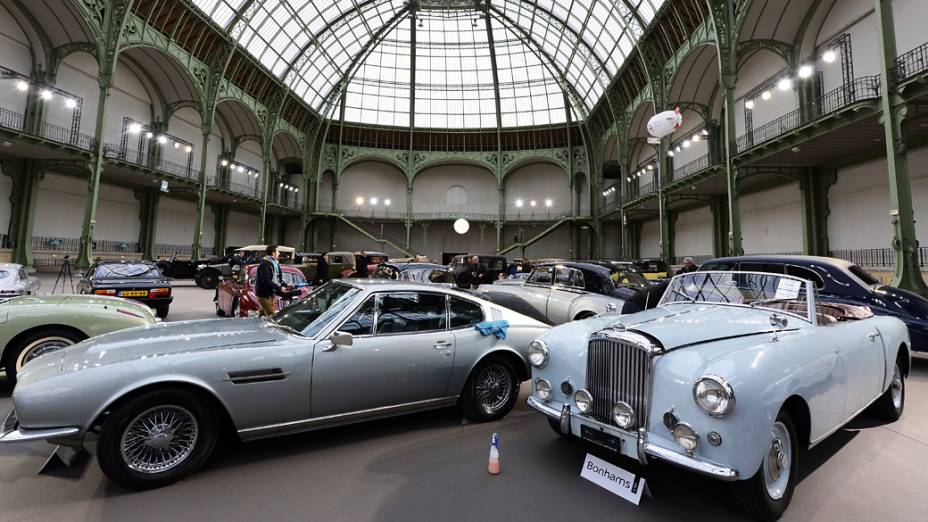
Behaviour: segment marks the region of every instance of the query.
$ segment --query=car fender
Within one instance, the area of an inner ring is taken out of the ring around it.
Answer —
[[[577,296],[571,303],[569,309],[569,318],[572,320],[582,313],[587,312],[591,312],[597,315],[603,315],[609,313],[620,313],[624,304],[622,300],[597,294],[587,293]],[[610,310],[610,305],[615,308]]]

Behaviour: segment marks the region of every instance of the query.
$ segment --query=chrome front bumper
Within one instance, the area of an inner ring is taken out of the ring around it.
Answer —
[[[80,428],[76,427],[37,429],[34,430],[21,428],[16,414],[15,409],[11,408],[5,415],[0,426],[0,443],[10,443],[40,440],[47,440],[72,437],[80,432]]]
[[[676,452],[655,444],[648,442],[646,429],[642,428],[637,433],[637,453],[638,461],[643,465],[647,464],[647,457],[650,456],[709,477],[725,481],[735,481],[740,478],[737,470],[703,461],[687,455]],[[570,417],[576,417],[587,424],[602,426],[603,425],[584,416],[571,413],[569,406],[565,404],[561,410],[552,407],[539,400],[531,395],[526,401],[529,406],[558,422],[562,433],[566,435],[570,435]],[[619,429],[611,426],[606,427],[619,433]]]

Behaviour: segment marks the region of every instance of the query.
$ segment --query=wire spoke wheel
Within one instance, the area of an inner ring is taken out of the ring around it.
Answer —
[[[792,448],[789,430],[783,422],[778,421],[774,423],[772,432],[773,438],[768,452],[764,459],[763,468],[764,483],[768,494],[771,499],[778,500],[782,498],[786,492],[790,479],[792,457]]]
[[[508,403],[513,392],[512,376],[502,365],[494,364],[483,369],[476,379],[474,392],[478,405],[488,414],[493,414]]]
[[[74,344],[73,340],[63,337],[55,336],[38,339],[27,345],[20,353],[16,361],[16,371],[18,372],[30,361],[41,356],[61,349]]]
[[[150,474],[160,473],[172,469],[188,458],[193,451],[199,438],[199,426],[193,414],[185,408],[174,405],[164,405],[151,408],[138,415],[128,425],[121,436],[120,449],[122,459],[129,468],[139,473]]]

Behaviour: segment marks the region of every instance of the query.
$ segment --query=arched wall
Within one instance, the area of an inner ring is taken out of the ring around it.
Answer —
[[[196,210],[196,204],[192,201],[163,196],[159,200],[158,222],[156,233],[156,243],[167,245],[190,245],[194,236],[194,229],[197,215]],[[214,216],[212,210],[207,206],[203,222],[203,237],[201,244],[205,246],[213,245],[215,237]]]
[[[415,213],[457,213],[498,214],[498,192],[496,178],[488,170],[466,165],[446,165],[425,170],[416,177],[413,184],[412,205]],[[467,204],[455,204],[445,201],[451,186],[460,186],[467,192]]]
[[[252,171],[259,173],[258,180],[262,187],[265,181],[263,178],[267,173],[263,172],[263,164],[261,148],[260,144],[253,140],[247,140],[239,145],[235,151],[234,158],[236,162],[251,168]],[[230,177],[231,181],[238,184],[251,186],[256,183],[254,176],[250,176],[247,172],[240,172],[232,169]]]
[[[144,124],[152,124],[152,100],[143,83],[144,79],[140,77],[121,61],[116,64],[114,84],[110,91],[107,103],[107,116],[104,134],[104,142],[111,144],[119,144],[123,135],[123,119],[127,117]]]
[[[92,136],[95,131],[96,114],[98,106],[99,86],[97,79],[98,73],[98,65],[94,56],[85,52],[79,52],[68,55],[61,64],[57,72],[56,86],[65,91],[82,98],[80,129],[84,133]],[[110,107],[108,111],[108,121],[118,114]],[[143,121],[147,122],[150,117],[146,115]],[[108,123],[106,127],[113,127]]]
[[[164,159],[180,164],[187,164],[188,156],[192,155],[192,166],[195,170],[200,168],[200,162],[203,155],[202,146],[202,120],[199,112],[186,106],[172,114],[168,124],[168,133],[189,142],[193,148],[192,154],[187,154],[182,147],[176,149],[170,145],[164,148]],[[215,169],[215,163],[207,162],[207,169]],[[206,156],[209,157],[209,149]]]
[[[343,172],[340,180],[336,204],[338,209],[349,214],[354,214],[358,213],[357,197],[363,198],[364,202],[361,206],[361,214],[381,216],[387,215],[394,216],[405,216],[407,195],[405,175],[392,166],[381,162],[366,161],[351,165]],[[378,201],[372,209],[370,202],[370,197],[376,197]],[[387,208],[384,203],[384,199],[390,199],[391,205]]]
[[[707,137],[699,133],[705,126],[705,122],[700,114],[691,110],[683,110],[684,121],[680,129],[673,133],[671,137],[671,143],[676,144],[680,147],[680,151],[674,150],[673,163],[676,167],[680,167],[705,155],[708,153],[708,141]],[[691,141],[694,135],[698,135],[698,141]],[[683,146],[685,140],[689,140],[689,147]]]
[[[534,163],[520,168],[512,172],[505,180],[506,215],[515,215],[518,211],[521,215],[538,216],[549,215],[553,217],[570,213],[569,186],[568,174],[561,167],[546,163]],[[520,210],[514,205],[517,199],[523,200],[523,206]],[[552,200],[552,205],[549,209],[544,205],[547,199]],[[532,208],[529,204],[533,199],[536,203],[536,207]]]
[[[740,196],[740,201],[743,247],[745,254],[799,253],[803,251],[803,231],[801,197],[798,181],[763,191]]]
[[[87,180],[83,178],[48,172],[40,183],[37,199],[35,222],[33,228],[33,236],[80,238],[87,190]],[[132,189],[101,182],[94,234],[94,239],[101,240],[124,241],[130,243],[137,242],[139,235],[139,204]]]
[[[737,82],[735,88],[736,106],[735,123],[738,137],[746,133],[745,122],[746,102],[750,99],[754,100],[754,107],[751,111],[753,127],[755,129],[790,112],[799,106],[798,94],[796,90],[798,83],[794,83],[793,89],[786,91],[782,91],[775,85],[770,86],[771,99],[763,100],[759,94],[754,98],[750,94],[787,66],[782,57],[770,51],[763,50],[754,53],[739,67]]]
[[[27,36],[4,5],[0,5],[0,64],[28,76],[32,71],[32,56]],[[26,99],[26,94],[14,89],[12,81],[7,80],[0,82],[0,107],[16,112],[22,113],[25,107]]]
[[[713,214],[708,206],[681,212],[677,217],[674,236],[674,252],[676,257],[708,255],[713,255]]]

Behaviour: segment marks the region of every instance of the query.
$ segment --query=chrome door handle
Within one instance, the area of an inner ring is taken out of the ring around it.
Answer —
[[[434,344],[434,348],[439,350],[443,350],[450,347],[451,343],[447,341],[438,341]]]
[[[871,342],[874,342],[876,338],[881,336],[882,335],[878,332],[873,332],[869,334],[868,333],[868,337]]]

